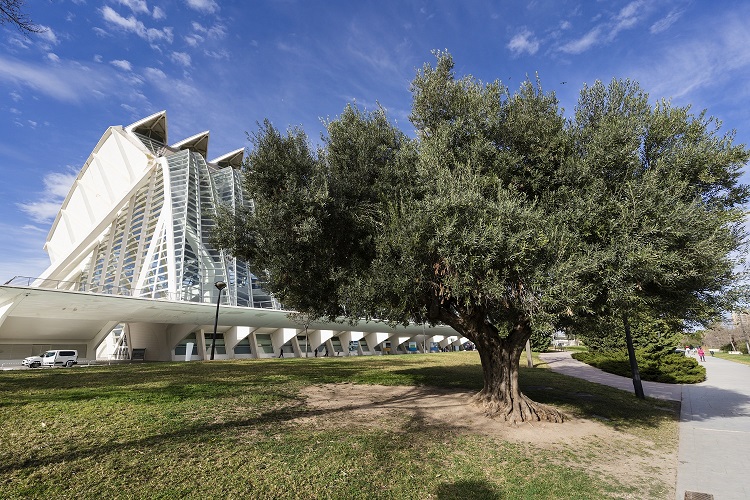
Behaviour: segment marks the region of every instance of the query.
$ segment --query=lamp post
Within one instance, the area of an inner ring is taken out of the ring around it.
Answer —
[[[215,281],[215,286],[219,291],[219,295],[218,295],[216,311],[214,329],[212,339],[211,351],[210,356],[210,360],[214,360],[215,349],[218,321],[219,310],[222,292],[227,285],[225,281]]]

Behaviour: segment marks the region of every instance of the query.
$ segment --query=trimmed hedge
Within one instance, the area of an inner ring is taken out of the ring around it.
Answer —
[[[649,355],[641,351],[637,351],[636,356],[641,380],[669,383],[696,383],[703,382],[706,377],[705,368],[698,363],[696,359],[680,354],[673,353],[657,356]],[[573,358],[607,372],[627,377],[632,377],[627,351],[618,351],[598,352],[586,351],[572,354]]]

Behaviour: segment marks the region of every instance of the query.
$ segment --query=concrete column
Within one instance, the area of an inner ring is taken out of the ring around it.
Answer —
[[[366,341],[371,352],[376,353],[375,347],[381,344],[387,340],[390,334],[383,332],[373,332],[365,335],[364,337]]]
[[[281,348],[287,342],[291,340],[296,336],[297,330],[293,328],[281,328],[271,333],[271,339],[273,347],[274,356],[278,356]],[[287,354],[292,355],[292,353],[285,353],[285,357]]]
[[[330,330],[308,330],[308,337],[310,341],[311,348],[313,351],[317,347],[319,352],[318,356],[324,355],[324,346],[334,335],[334,331]],[[332,351],[332,345],[328,345],[330,355],[334,354]]]

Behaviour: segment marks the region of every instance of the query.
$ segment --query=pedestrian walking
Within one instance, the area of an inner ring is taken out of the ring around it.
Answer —
[[[284,351],[282,346],[280,349],[279,357],[278,355],[279,358],[283,358],[284,356]]]
[[[705,362],[705,353],[702,347],[703,346],[700,346],[697,351],[697,353],[701,362]]]
[[[318,356],[318,350],[317,346],[314,350],[314,357],[317,358]]]

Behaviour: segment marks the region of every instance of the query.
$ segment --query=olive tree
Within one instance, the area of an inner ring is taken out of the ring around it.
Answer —
[[[456,78],[451,55],[438,52],[436,66],[424,65],[412,82],[414,138],[410,138],[389,122],[383,109],[367,112],[350,105],[328,124],[321,148],[313,149],[304,131],[293,129],[284,134],[265,121],[251,138],[253,146],[244,165],[247,194],[255,201],[252,209],[223,213],[216,238],[222,247],[249,261],[252,269],[285,306],[322,318],[447,324],[476,345],[481,361],[485,386],[473,399],[490,416],[512,422],[535,420],[563,421],[560,411],[532,401],[521,392],[518,379],[520,354],[533,332],[594,317],[619,317],[638,307],[695,320],[720,306],[716,297],[733,281],[731,252],[741,245],[738,205],[747,197],[736,176],[749,155],[743,147],[732,145],[731,136],[714,136],[704,119],[663,103],[653,109],[634,83],[620,82],[583,89],[575,117],[567,120],[553,93],[545,93],[538,82],[527,81],[514,93],[498,82],[483,83],[469,76]],[[698,225],[696,229],[680,228],[679,220]]]

